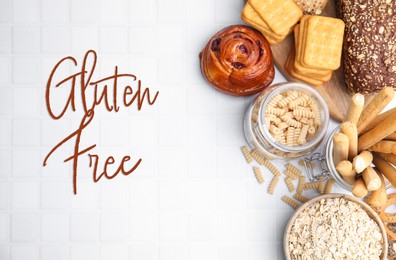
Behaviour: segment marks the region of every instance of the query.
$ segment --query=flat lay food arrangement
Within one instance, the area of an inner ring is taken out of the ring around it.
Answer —
[[[286,228],[284,240],[284,251],[286,259],[388,259],[395,259],[396,227],[396,216],[387,209],[396,203],[396,194],[391,191],[396,185],[396,108],[386,109],[395,96],[394,90],[396,77],[396,1],[385,0],[248,0],[241,11],[241,19],[248,25],[232,25],[223,29],[210,38],[200,55],[200,64],[203,75],[211,85],[222,92],[236,96],[256,95],[247,110],[242,124],[247,145],[242,145],[241,150],[248,164],[252,166],[252,174],[260,185],[267,185],[269,194],[273,194],[281,178],[290,193],[281,197],[282,201],[297,209]],[[274,65],[289,82],[271,85],[275,74]],[[348,196],[332,193],[333,185],[338,185]],[[337,128],[332,131],[328,128],[330,119],[340,122]],[[284,161],[285,167],[281,170],[273,164],[272,160]],[[272,177],[267,183],[266,173]]]

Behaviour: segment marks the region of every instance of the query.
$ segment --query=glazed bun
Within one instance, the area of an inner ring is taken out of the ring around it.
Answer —
[[[250,27],[242,25],[235,25],[223,29],[214,35],[209,41],[200,55],[200,62],[202,73],[209,83],[219,90],[225,93],[238,96],[243,96],[255,94],[270,85],[274,77],[274,68],[270,46],[268,42],[260,32]]]

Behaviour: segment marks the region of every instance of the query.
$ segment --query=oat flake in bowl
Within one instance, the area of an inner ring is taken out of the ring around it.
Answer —
[[[386,245],[387,241],[383,225],[376,214],[368,205],[349,196],[343,195],[324,195],[308,202],[299,209],[290,221],[286,230],[285,237],[285,253],[287,259],[385,259],[387,252]]]

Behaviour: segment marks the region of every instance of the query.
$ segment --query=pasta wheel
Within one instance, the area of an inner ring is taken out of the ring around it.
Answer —
[[[307,202],[307,201],[311,199],[307,197],[302,195],[303,194],[297,193],[293,195],[293,198],[303,203]]]
[[[265,114],[265,118],[267,118],[271,121],[275,120],[277,117],[276,115],[267,113]]]
[[[253,158],[250,152],[246,146],[242,146],[241,149],[242,152],[248,164],[252,163],[253,162]]]
[[[309,127],[315,126],[314,125],[314,119],[312,118],[308,120],[308,123]]]
[[[279,125],[282,121],[279,117],[277,117],[272,120],[272,121],[275,125]]]
[[[274,138],[282,144],[286,144],[286,141],[285,136],[283,131],[281,134],[274,136]]]
[[[258,149],[254,149],[251,153],[251,154],[253,158],[258,164],[263,165],[264,165],[264,161],[266,161],[266,160],[262,154],[258,151],[256,150]]]
[[[286,111],[284,109],[280,108],[271,107],[267,107],[265,111],[266,114],[272,114],[278,116],[280,116],[286,113]]]
[[[275,189],[279,181],[279,178],[276,176],[275,175],[272,179],[270,185],[269,183],[268,192],[270,194],[274,194]]]
[[[326,183],[323,181],[321,181],[317,189],[318,193],[319,193],[323,194],[325,189]]]
[[[296,167],[290,163],[289,163],[285,165],[286,169],[290,171],[299,177],[299,176],[303,175],[302,174],[301,170],[300,170]]]
[[[293,140],[293,146],[297,146],[298,144],[298,139],[301,133],[301,129],[300,128],[296,128],[298,129],[295,129]]]
[[[300,160],[299,160],[298,164],[301,166],[305,166],[305,163],[303,159],[302,159]],[[313,162],[309,162],[307,161],[308,164],[311,164],[311,168],[315,168],[316,164]]]
[[[333,185],[334,185],[335,181],[333,178],[330,178],[327,182],[325,186],[324,193],[326,194],[331,193]]]
[[[321,125],[321,116],[319,108],[317,103],[316,102],[312,102],[310,106],[311,106],[312,111],[314,114],[314,118],[313,116],[314,122],[314,124],[318,126]]]
[[[274,96],[268,104],[269,107],[276,107],[279,101],[283,99],[285,97],[281,94],[277,94],[279,95]]]
[[[308,130],[309,126],[307,125],[303,125],[302,129],[301,130],[299,137],[298,135],[297,143],[300,145],[302,145],[306,143],[307,142],[306,138],[308,133]]]
[[[281,121],[278,125],[277,125],[279,129],[284,130],[288,127],[288,124],[284,122]]]
[[[264,179],[260,170],[261,169],[257,167],[253,167],[253,170],[256,178],[259,183],[260,184],[264,183]]]
[[[285,202],[285,203],[289,205],[295,209],[297,209],[299,207],[299,203],[291,198],[285,195],[281,197],[281,200]]]
[[[289,192],[293,192],[295,189],[295,188],[291,179],[287,177],[284,179],[284,180],[287,187],[289,191]]]
[[[283,133],[283,131],[274,125],[271,124],[269,130],[273,135],[278,135],[282,133]]]
[[[316,128],[312,126],[308,128],[307,132],[311,135],[315,134],[316,132]]]
[[[288,116],[286,116],[287,112],[285,115],[281,116],[281,119],[290,126],[297,128],[300,128],[301,127],[301,123],[295,120]]]
[[[293,146],[294,144],[294,136],[295,128],[293,127],[288,127],[287,130],[286,138],[286,142],[288,146]]]
[[[305,176],[301,176],[300,175],[299,180],[296,192],[298,193],[302,193],[304,189],[305,184],[306,180],[305,182]]]
[[[283,98],[278,102],[278,106],[282,108],[288,106],[289,103],[295,99],[298,98],[298,92],[291,92],[286,94],[289,94],[284,98]]]
[[[307,95],[304,94],[300,96],[289,103],[288,106],[290,109],[294,109],[298,106],[300,105],[304,106],[308,105],[306,103],[306,101],[310,99],[309,98]]]
[[[304,124],[302,125],[307,125],[308,123],[308,118],[304,117],[302,119],[301,117],[300,123]]]
[[[263,164],[267,169],[269,169],[272,174],[278,177],[281,175],[280,171],[268,160],[264,159]]]
[[[321,183],[317,181],[315,182],[306,183],[304,186],[304,190],[307,190],[318,189],[318,188],[320,184]]]
[[[302,117],[309,118],[314,118],[315,115],[314,112],[312,112],[308,110],[299,109],[295,109],[294,111],[293,109],[293,114],[295,117],[299,117],[304,118]]]
[[[295,180],[299,178],[299,175],[289,170],[285,170],[287,171],[284,171],[284,174],[289,178],[292,180]]]

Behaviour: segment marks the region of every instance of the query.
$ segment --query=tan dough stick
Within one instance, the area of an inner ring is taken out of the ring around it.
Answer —
[[[367,151],[363,151],[358,155],[353,158],[353,167],[356,172],[356,173],[360,173],[364,171],[371,163],[373,159],[373,156],[371,152]]]
[[[333,146],[334,144],[333,153],[333,159],[334,165],[336,165],[340,162],[348,159],[349,141],[348,137],[345,134],[341,133],[335,133],[333,137]]]
[[[383,121],[376,126],[372,129],[367,132],[363,135],[359,137],[358,146],[359,150],[364,150],[387,137],[389,135],[396,131],[396,111],[395,111]]]
[[[360,117],[357,125],[358,133],[359,133],[369,125],[394,97],[394,91],[392,87],[385,87],[380,91],[366,107],[363,111]]]
[[[356,124],[353,123],[349,121],[346,121],[340,125],[340,132],[344,133],[348,138],[349,142],[348,156],[349,160],[351,160],[357,155],[358,145],[358,136],[357,131]]]
[[[396,107],[382,113],[375,117],[375,119],[366,127],[358,134],[361,135],[375,127],[377,125],[389,116],[394,112],[396,111]]]
[[[369,148],[370,151],[385,153],[391,153],[396,154],[396,141],[385,141],[385,140],[377,143],[370,147]]]
[[[356,197],[360,198],[365,197],[368,193],[368,191],[364,181],[363,178],[358,178],[360,179],[357,179],[353,186],[352,190],[352,194]]]
[[[396,141],[396,132],[395,132],[393,133],[392,133],[385,138],[387,140],[391,140]]]
[[[394,187],[396,187],[396,171],[395,167],[381,157],[377,154],[374,154],[374,157],[373,162],[376,167],[388,180],[392,185]]]
[[[337,172],[342,176],[345,181],[352,185],[355,183],[355,179],[356,173],[351,162],[347,160],[343,160],[345,161],[341,161],[336,167]]]
[[[373,168],[369,166],[363,171],[362,176],[366,185],[368,191],[374,191],[380,188],[381,184],[381,180],[376,172]]]
[[[345,121],[349,121],[353,123],[357,124],[358,121],[361,114],[363,110],[364,104],[365,98],[364,100],[364,95],[357,93],[352,96],[351,102],[348,109],[347,114],[344,120]]]
[[[385,160],[394,165],[396,165],[396,155],[392,154],[379,153],[377,154]]]
[[[385,183],[384,178],[381,173],[377,173],[379,180],[380,178],[381,183],[380,188],[376,190],[371,192],[371,195],[365,201],[373,207],[381,207],[385,205],[387,201],[387,196]]]

